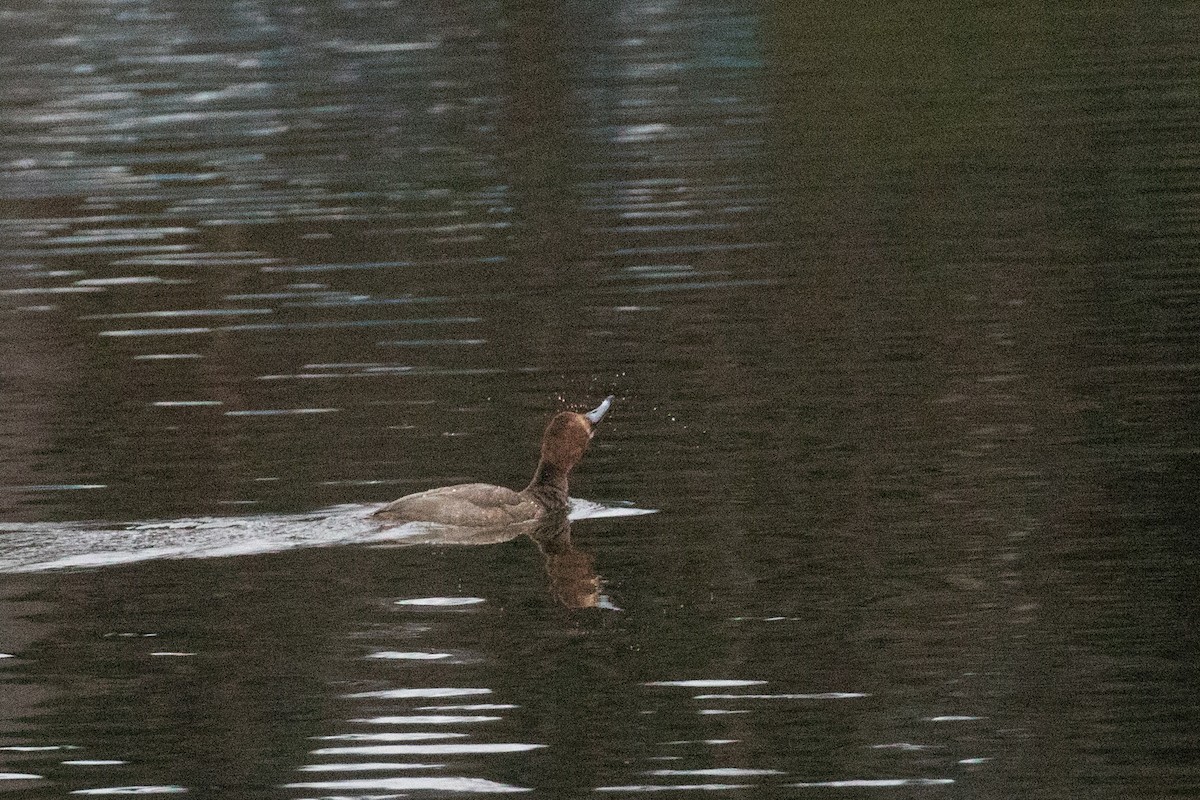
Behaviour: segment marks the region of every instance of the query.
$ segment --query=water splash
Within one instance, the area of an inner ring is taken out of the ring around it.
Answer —
[[[273,553],[305,548],[358,545],[489,544],[516,538],[524,530],[517,527],[502,536],[480,536],[478,530],[414,523],[388,527],[372,517],[379,505],[344,505],[307,514],[191,518],[132,523],[120,528],[106,528],[96,523],[0,523],[0,573],[23,573],[78,569],[93,569],[152,560],[209,558]],[[571,520],[646,514],[654,511],[571,499]],[[482,598],[415,598],[397,602],[408,605],[455,605],[484,602]]]

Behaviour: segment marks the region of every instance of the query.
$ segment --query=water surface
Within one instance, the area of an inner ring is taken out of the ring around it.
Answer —
[[[892,11],[727,2],[353,3],[164,3],[9,4],[0,14],[0,580],[0,791],[27,798],[143,793],[246,798],[453,796],[528,791],[545,798],[642,796],[1188,798],[1197,796],[1197,452],[1199,20],[1193,3],[1056,8],[938,3]],[[593,508],[660,512],[578,519],[562,534],[460,547],[436,540],[380,548],[361,523],[369,509],[405,493],[463,480],[525,485],[545,421],[559,408],[588,408],[610,392],[618,398],[571,486]]]

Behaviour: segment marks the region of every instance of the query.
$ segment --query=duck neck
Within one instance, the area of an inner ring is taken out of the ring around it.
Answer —
[[[539,462],[533,478],[525,492],[530,495],[547,510],[560,510],[568,507],[568,481],[569,469],[564,470],[544,459]]]

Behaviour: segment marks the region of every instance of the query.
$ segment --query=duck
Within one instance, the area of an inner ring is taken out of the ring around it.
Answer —
[[[545,429],[541,443],[540,458],[530,484],[520,491],[485,483],[467,483],[427,490],[401,497],[373,513],[374,518],[389,525],[418,522],[467,528],[491,528],[535,521],[549,514],[565,513],[568,508],[568,479],[572,470],[581,460],[589,445],[597,426],[612,406],[615,396],[609,395],[595,408],[585,413],[562,411],[552,417]]]

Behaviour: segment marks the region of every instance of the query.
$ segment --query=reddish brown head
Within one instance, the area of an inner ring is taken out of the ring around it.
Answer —
[[[562,412],[554,416],[544,432],[541,450],[542,462],[553,466],[562,473],[569,472],[582,458],[594,433],[594,428],[607,412],[614,398],[610,395],[595,409],[585,414],[570,412]]]

